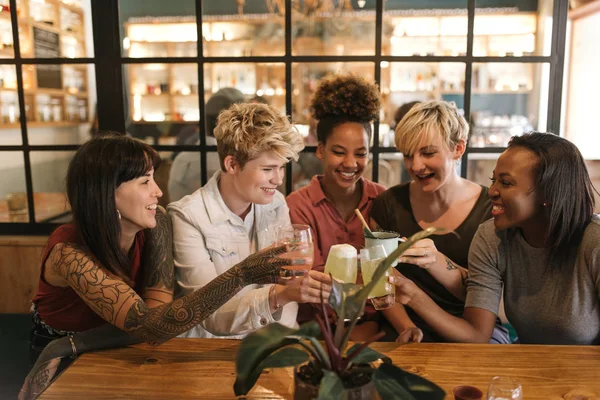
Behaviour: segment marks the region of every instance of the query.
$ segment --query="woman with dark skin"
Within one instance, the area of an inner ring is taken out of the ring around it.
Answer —
[[[378,117],[381,101],[379,90],[375,82],[352,74],[335,74],[322,79],[311,101],[311,108],[316,119],[317,143],[316,157],[320,160],[323,168],[323,174],[314,176],[306,187],[292,193],[286,198],[290,211],[290,218],[293,223],[310,225],[314,236],[314,270],[323,271],[331,246],[344,243],[354,246],[357,250],[364,246],[363,226],[354,211],[358,209],[364,219],[368,220],[374,199],[386,188],[363,177],[369,161],[369,144],[372,134],[371,122]],[[351,339],[357,341],[368,340],[379,331],[379,314],[369,303],[360,324],[353,330]],[[305,307],[300,306],[299,321],[313,318]]]
[[[488,193],[492,203],[492,219],[480,225],[471,244],[468,260],[468,279],[466,300],[462,318],[448,314],[410,280],[399,273],[390,279],[396,286],[396,300],[410,307],[440,335],[449,341],[485,343],[489,340],[497,317],[500,300],[503,294],[507,318],[516,330],[521,344],[561,344],[600,345],[600,218],[594,214],[594,190],[584,160],[576,146],[567,140],[555,135],[535,132],[512,138],[507,149],[499,157],[491,178],[492,184]]]
[[[63,357],[76,355],[86,351],[143,342],[157,345],[185,332],[205,319],[248,284],[275,283],[280,266],[302,264],[304,260],[290,260],[278,257],[293,246],[266,249],[250,256],[194,293],[173,301],[174,279],[170,220],[156,204],[162,194],[152,175],[160,160],[157,153],[146,144],[124,136],[110,134],[97,137],[84,144],[75,154],[67,172],[67,192],[73,213],[73,223],[61,226],[51,235],[43,257],[39,291],[33,301],[35,326],[32,338],[40,351],[40,338],[65,336],[47,345],[26,380],[19,398],[35,398],[49,383]],[[67,298],[68,304],[59,304]],[[75,306],[78,314],[73,315]]]

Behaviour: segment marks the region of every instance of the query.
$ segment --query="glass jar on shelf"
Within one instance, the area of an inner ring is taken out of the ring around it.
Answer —
[[[52,117],[51,100],[50,96],[45,94],[36,96],[37,110],[37,121],[42,122],[50,122]]]
[[[19,108],[16,93],[14,92],[0,92],[0,121],[5,124],[11,124],[19,122]]]
[[[66,96],[65,101],[65,120],[68,122],[73,122],[77,121],[77,100],[75,97],[71,96]]]
[[[52,121],[55,122],[60,122],[63,120],[62,115],[62,102],[60,98],[52,98],[50,102],[52,117]]]
[[[87,122],[88,120],[88,112],[87,101],[84,99],[79,99],[77,100],[78,120],[81,122]]]

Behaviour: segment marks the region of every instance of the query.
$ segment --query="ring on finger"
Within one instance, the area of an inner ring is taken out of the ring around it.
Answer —
[[[425,252],[423,256],[426,257],[427,257],[429,253],[428,250],[425,250]]]

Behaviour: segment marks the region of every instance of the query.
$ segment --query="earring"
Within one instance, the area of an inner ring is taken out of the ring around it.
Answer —
[[[119,210],[115,210],[117,211],[118,219],[121,220],[121,214]]]
[[[547,203],[545,201],[543,204],[543,207],[547,207]]]

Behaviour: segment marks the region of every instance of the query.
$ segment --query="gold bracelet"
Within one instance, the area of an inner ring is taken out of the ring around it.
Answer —
[[[69,335],[68,337],[72,348],[72,353],[73,353],[71,357],[73,359],[77,357],[77,352],[74,340],[72,336],[73,335]]]
[[[275,313],[283,307],[279,304],[276,291],[276,286],[274,285],[272,285],[269,291],[269,298],[270,298],[272,293],[275,305]]]

